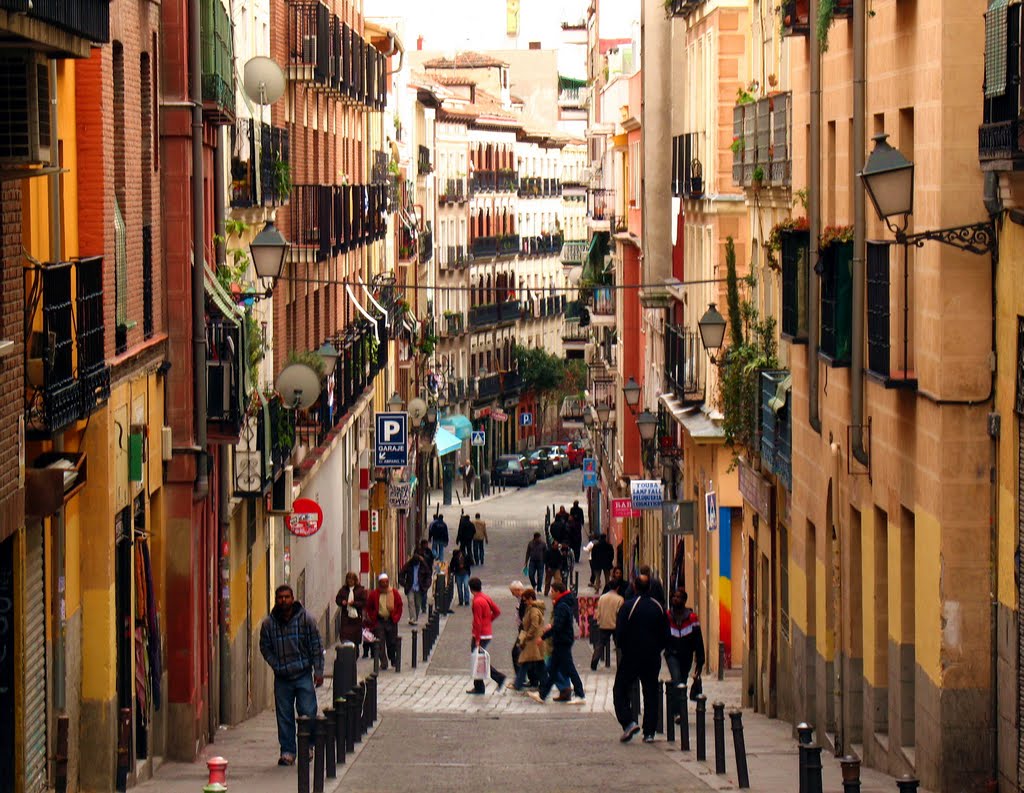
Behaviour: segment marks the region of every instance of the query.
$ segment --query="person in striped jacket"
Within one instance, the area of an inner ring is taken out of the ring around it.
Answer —
[[[681,587],[672,594],[668,613],[669,633],[664,654],[671,678],[672,683],[677,685],[685,682],[693,665],[693,681],[699,680],[705,663],[704,641],[699,619],[695,612],[686,606],[688,595]]]

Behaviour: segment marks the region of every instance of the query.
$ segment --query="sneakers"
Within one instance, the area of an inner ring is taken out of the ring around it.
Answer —
[[[528,691],[527,694],[528,697],[539,704],[545,704],[545,699],[536,691]]]
[[[654,743],[655,741],[655,736],[653,735],[644,735],[642,739],[644,743]]]
[[[291,766],[295,764],[295,756],[290,754],[285,753],[281,755],[278,761],[278,766]]]
[[[507,677],[506,675],[502,675],[496,682],[496,690],[500,693],[503,689],[506,683]],[[512,687],[513,683],[508,683],[509,687]]]
[[[624,743],[631,741],[636,734],[640,732],[640,728],[636,722],[632,722],[626,726],[619,740]]]

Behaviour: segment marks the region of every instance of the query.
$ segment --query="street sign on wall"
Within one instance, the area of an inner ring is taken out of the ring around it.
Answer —
[[[660,480],[633,480],[630,484],[632,507],[637,510],[646,510],[661,509],[663,498],[662,484]]]
[[[412,486],[410,481],[401,481],[390,484],[389,488],[388,503],[390,508],[397,509],[407,509],[410,507],[412,498]]]
[[[301,498],[294,501],[292,512],[287,515],[286,520],[287,527],[293,535],[303,537],[311,536],[318,532],[323,523],[323,510],[317,502],[306,498]]]
[[[484,430],[473,430],[471,437],[471,446],[482,447],[486,445],[486,435]]]
[[[405,467],[408,463],[408,413],[400,413],[376,413],[375,418],[375,464],[379,467]]]
[[[519,423],[521,427],[527,427],[532,426],[533,422],[533,414],[530,412],[521,412],[519,418]]]
[[[719,516],[717,500],[717,494],[713,491],[705,494],[706,518],[707,531],[717,531],[719,524]]]
[[[598,477],[596,471],[583,471],[583,487],[596,487],[598,483]]]
[[[633,508],[631,499],[627,498],[617,498],[611,500],[611,515],[613,519],[635,518],[640,516],[640,511]]]

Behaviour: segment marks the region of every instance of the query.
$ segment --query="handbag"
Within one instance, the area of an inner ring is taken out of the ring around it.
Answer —
[[[471,671],[473,680],[487,680],[490,676],[490,656],[486,649],[478,647],[471,654]]]
[[[363,641],[368,642],[374,642],[377,638],[374,632],[365,626],[362,630],[362,637]]]
[[[354,606],[350,605],[347,608],[347,615],[349,619],[357,619],[359,616],[357,609]]]
[[[689,700],[696,702],[698,697],[703,693],[702,680],[700,675],[692,680],[689,692]]]

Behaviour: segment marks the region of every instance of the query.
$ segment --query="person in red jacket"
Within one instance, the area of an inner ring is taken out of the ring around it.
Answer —
[[[493,620],[499,617],[501,613],[499,608],[489,596],[483,593],[481,580],[477,577],[472,577],[469,582],[469,587],[472,594],[472,642],[471,649],[479,648],[486,650],[493,637],[493,632],[492,628]],[[497,686],[497,691],[502,692],[507,675],[498,672],[492,664],[490,671],[490,676]],[[465,693],[481,695],[485,693],[485,682],[481,680],[473,680],[473,688]]]
[[[386,648],[386,653],[381,659],[381,669],[387,670],[389,659],[396,669],[398,627],[402,618],[403,603],[400,593],[390,586],[388,574],[382,572],[378,579],[378,585],[367,597],[364,613],[366,626],[376,634],[378,641],[378,647]]]

